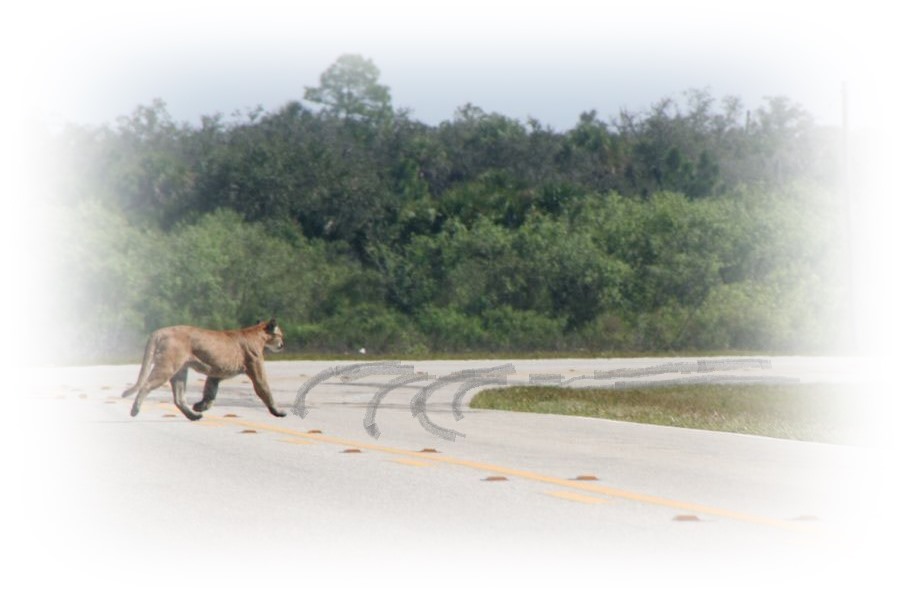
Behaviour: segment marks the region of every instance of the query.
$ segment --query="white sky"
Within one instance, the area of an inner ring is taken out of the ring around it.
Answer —
[[[2,25],[13,41],[10,51],[20,83],[14,94],[35,119],[53,124],[65,121],[96,124],[110,122],[159,96],[176,119],[197,124],[200,114],[229,113],[261,105],[269,111],[302,96],[304,85],[317,85],[319,75],[342,53],[358,53],[372,59],[382,71],[382,82],[390,87],[395,105],[410,108],[417,119],[433,124],[451,117],[457,107],[467,102],[520,119],[532,116],[560,130],[573,126],[580,112],[594,108],[603,116],[614,116],[621,107],[640,111],[665,96],[679,97],[688,88],[708,88],[716,98],[737,95],[752,109],[768,95],[785,95],[804,106],[822,123],[838,124],[841,119],[841,84],[846,80],[857,99],[863,100],[869,45],[880,46],[879,27],[897,29],[897,23],[865,3],[735,2],[637,0],[628,2],[506,2],[463,0],[429,2],[334,0],[324,3],[234,0],[110,2],[37,2],[21,9],[25,14]]]

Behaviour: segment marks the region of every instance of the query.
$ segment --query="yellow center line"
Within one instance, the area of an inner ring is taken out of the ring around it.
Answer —
[[[278,440],[282,442],[300,445],[309,445],[313,443],[310,439],[302,439],[294,437],[286,437]]]
[[[433,464],[429,462],[420,460],[414,460],[406,458],[397,458],[390,461],[402,464],[412,466],[419,467],[423,467],[432,466]]]
[[[331,444],[449,464],[536,482],[654,505],[686,512],[693,512],[707,515],[801,532],[811,530],[803,524],[701,504],[656,496],[617,488],[591,482],[560,478],[535,472],[454,457],[436,453],[425,453],[328,436],[320,433],[308,433],[298,430],[266,423],[233,419],[224,419],[214,415],[207,418],[222,420],[230,424],[303,438]]]
[[[594,496],[580,494],[569,491],[560,491],[546,491],[546,494],[555,497],[588,504],[602,504],[611,501],[607,498],[601,497],[592,497]]]

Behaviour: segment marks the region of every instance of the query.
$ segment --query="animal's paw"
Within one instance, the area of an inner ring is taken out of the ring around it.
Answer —
[[[279,417],[284,417],[288,414],[284,411],[276,410],[271,410],[271,412],[274,416]]]
[[[204,401],[199,401],[192,406],[192,409],[196,412],[203,412],[205,411],[210,407],[203,402]]]

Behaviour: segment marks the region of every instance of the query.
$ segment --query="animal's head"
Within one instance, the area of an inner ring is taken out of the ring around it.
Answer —
[[[267,322],[262,324],[263,329],[267,336],[265,347],[270,350],[276,352],[283,350],[285,346],[283,332],[277,324],[276,320],[273,318]]]

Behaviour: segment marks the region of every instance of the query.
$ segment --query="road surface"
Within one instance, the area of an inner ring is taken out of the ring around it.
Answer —
[[[424,415],[413,415],[414,397],[425,387],[453,373],[504,366],[509,384],[550,377],[574,378],[613,369],[655,367],[667,359],[402,362],[427,378],[387,390],[395,374],[359,376],[338,371],[354,363],[268,361],[267,372],[278,404],[290,412],[285,419],[270,416],[243,377],[224,382],[214,407],[195,423],[176,412],[166,386],[150,394],[136,419],[129,416],[131,400],[118,397],[136,379],[138,365],[34,370],[27,411],[37,417],[13,437],[12,450],[28,456],[12,473],[29,509],[12,519],[20,559],[43,574],[29,577],[36,589],[57,585],[116,593],[213,592],[241,595],[264,591],[460,596],[480,590],[547,595],[586,590],[632,590],[676,594],[735,591],[740,595],[868,587],[871,580],[856,569],[870,566],[882,524],[875,508],[878,450],[583,418],[470,409],[468,389],[458,418],[451,405],[463,382],[449,383],[428,396]],[[767,369],[725,369],[722,374],[786,377],[802,381],[861,382],[864,370],[853,360],[829,358],[772,358]],[[201,394],[203,377],[191,373],[187,395],[192,404]],[[579,379],[579,384],[606,384],[595,379]],[[453,441],[438,431],[455,432]]]

